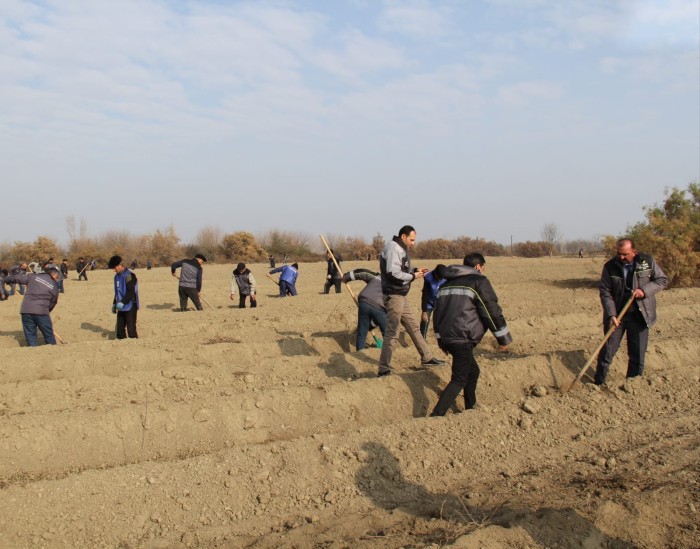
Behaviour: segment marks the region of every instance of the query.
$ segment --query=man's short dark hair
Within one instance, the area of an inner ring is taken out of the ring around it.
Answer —
[[[478,265],[484,266],[486,262],[484,256],[477,252],[473,252],[475,253],[470,253],[465,256],[463,262],[464,265],[474,268]]]
[[[404,225],[399,231],[398,235],[399,237],[403,235],[409,236],[412,232],[415,232],[415,228],[409,225]]]
[[[616,247],[622,246],[624,243],[629,242],[632,249],[636,251],[636,247],[634,241],[630,238],[620,238],[616,243]]]
[[[291,266],[296,269],[298,270],[299,266],[298,267],[298,263],[293,263]]]

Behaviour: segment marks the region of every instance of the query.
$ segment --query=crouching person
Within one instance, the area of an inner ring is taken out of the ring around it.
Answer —
[[[465,409],[473,409],[476,404],[476,388],[480,372],[474,356],[474,349],[483,337],[487,329],[493,332],[501,349],[505,350],[512,339],[493,287],[483,273],[485,266],[485,258],[480,253],[471,253],[464,258],[464,265],[451,265],[444,270],[445,283],[439,289],[433,314],[435,335],[439,346],[442,350],[452,355],[452,374],[451,379],[430,416],[444,416],[459,394],[464,389]]]
[[[33,347],[38,347],[37,330],[41,332],[46,344],[55,345],[56,341],[50,317],[50,313],[57,304],[59,291],[58,282],[61,275],[57,268],[51,267],[46,272],[26,274],[11,275],[5,279],[6,283],[26,285],[26,291],[20,309],[23,330],[28,346]]]

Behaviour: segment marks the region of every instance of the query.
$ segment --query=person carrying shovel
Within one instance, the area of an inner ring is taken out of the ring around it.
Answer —
[[[616,255],[604,265],[599,285],[600,297],[604,313],[603,324],[605,333],[613,326],[616,327],[602,347],[598,355],[594,383],[601,386],[605,383],[609,367],[621,343],[623,336],[627,334],[628,365],[626,377],[630,378],[642,375],[644,368],[644,362],[648,341],[648,330],[656,322],[656,303],[655,294],[668,287],[668,278],[651,256],[637,252],[633,241],[627,237],[616,242]],[[629,300],[633,300],[625,316],[622,312]]]

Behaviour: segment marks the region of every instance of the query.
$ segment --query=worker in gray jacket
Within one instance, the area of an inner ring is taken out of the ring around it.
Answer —
[[[428,269],[413,269],[408,252],[415,244],[416,232],[412,226],[406,225],[399,230],[399,234],[385,245],[380,255],[381,284],[387,317],[387,325],[380,358],[378,378],[391,374],[392,369],[391,364],[393,345],[398,338],[400,327],[403,326],[413,342],[421,357],[421,365],[426,366],[434,366],[444,364],[443,360],[435,358],[420,332],[419,324],[407,299],[411,284],[415,279],[424,277]]]
[[[357,298],[358,304],[358,318],[356,344],[356,349],[361,350],[367,347],[366,343],[367,333],[378,325],[383,336],[386,329],[386,312],[384,305],[380,274],[366,269],[355,269],[344,274],[342,280],[346,284],[354,280],[360,280],[366,283],[365,287],[359,294]]]
[[[203,309],[199,296],[202,285],[202,264],[206,262],[207,258],[201,253],[197,253],[193,259],[185,259],[171,263],[171,273],[173,277],[178,277],[175,273],[178,268],[180,269],[179,286],[178,291],[180,302],[180,311],[186,311],[188,298],[192,301],[198,311]]]
[[[230,287],[230,299],[234,300],[237,287],[240,293],[239,302],[239,308],[246,308],[246,298],[250,296],[250,304],[251,308],[257,307],[256,288],[256,281],[251,271],[246,267],[245,263],[240,262],[233,271]]]
[[[436,416],[444,416],[459,394],[464,389],[465,409],[472,409],[476,404],[476,388],[480,372],[479,367],[474,357],[474,349],[488,330],[492,331],[503,351],[511,343],[512,339],[496,295],[489,281],[483,273],[486,261],[481,253],[471,253],[464,258],[463,265],[448,266],[443,272],[445,281],[438,291],[433,317],[435,334],[440,348],[453,356],[451,380],[441,395],[431,415]]]
[[[45,272],[34,274],[21,274],[8,277],[5,282],[26,285],[26,292],[20,308],[21,317],[23,329],[28,346],[33,347],[38,346],[37,329],[41,332],[46,344],[56,345],[56,341],[53,330],[50,314],[57,303],[59,291],[57,281],[61,275],[58,269],[51,267]]]

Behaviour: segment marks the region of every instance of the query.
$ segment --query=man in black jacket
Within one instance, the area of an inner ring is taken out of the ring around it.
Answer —
[[[479,253],[470,253],[463,259],[464,266],[454,265],[447,267],[444,271],[445,282],[438,291],[434,313],[434,331],[440,348],[453,356],[451,379],[430,416],[444,416],[459,394],[464,389],[465,409],[472,409],[476,404],[476,388],[480,372],[479,367],[474,357],[474,349],[483,337],[487,329],[493,332],[501,349],[505,350],[512,339],[493,287],[483,273],[485,266],[485,257]]]
[[[602,348],[598,356],[594,382],[598,385],[604,385],[609,367],[625,333],[627,334],[628,364],[626,378],[642,375],[644,368],[644,360],[648,342],[648,329],[656,322],[656,303],[655,294],[668,287],[668,280],[665,274],[650,255],[638,253],[631,239],[623,238],[616,243],[616,256],[607,262],[604,266],[599,286],[600,296],[604,311],[603,326],[605,334],[612,324],[616,327],[611,336]],[[625,317],[620,321],[617,316],[632,296],[634,300]]]

